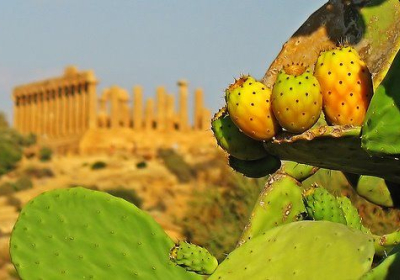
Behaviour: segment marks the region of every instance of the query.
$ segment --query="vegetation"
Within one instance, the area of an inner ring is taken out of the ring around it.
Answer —
[[[217,186],[208,186],[206,189],[194,192],[193,198],[189,203],[190,205],[188,213],[182,223],[185,236],[191,242],[205,247],[220,260],[224,259],[227,253],[231,252],[235,247],[243,228],[248,220],[249,215],[266,179],[249,179],[233,172],[226,168],[223,172],[227,179],[220,180],[223,185]]]
[[[106,168],[107,166],[107,164],[105,162],[101,161],[97,161],[95,162],[91,165],[91,169],[93,170],[97,170]]]
[[[143,201],[141,197],[140,197],[134,189],[126,189],[122,187],[118,187],[114,189],[108,189],[104,191],[114,196],[119,197],[127,201],[132,203],[139,208],[143,207],[142,206]]]
[[[51,148],[47,147],[42,147],[39,152],[39,160],[43,162],[50,161],[52,157],[53,152]]]
[[[141,161],[137,163],[136,166],[138,169],[143,169],[147,167],[147,162],[145,161]]]
[[[173,149],[160,149],[158,152],[158,157],[159,157],[163,160],[165,165],[169,171],[175,175],[181,183],[186,183],[190,181],[195,175],[194,171],[190,166],[183,158],[180,154],[179,154]]]
[[[10,128],[4,114],[0,112],[0,176],[14,169],[16,165],[23,155],[23,147],[33,145],[36,141],[36,137],[31,134],[27,136],[23,136],[16,131]]]
[[[31,180],[28,176],[22,176],[13,182],[7,182],[0,185],[0,195],[7,195],[12,194],[16,192],[28,189],[31,189],[33,186],[33,184]]]

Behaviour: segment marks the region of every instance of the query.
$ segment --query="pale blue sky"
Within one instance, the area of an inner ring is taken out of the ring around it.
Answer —
[[[326,1],[282,0],[245,1],[233,0],[199,0],[195,1],[181,0],[121,0],[117,1],[93,0],[11,0],[0,2],[0,111],[4,111],[11,117],[12,105],[10,96],[15,85],[62,74],[64,67],[70,64],[77,65],[79,69],[93,69],[100,82],[97,89],[99,95],[102,89],[114,84],[124,87],[130,91],[135,84],[143,85],[146,96],[153,96],[156,86],[164,84],[169,92],[176,92],[176,81],[181,78],[188,79],[191,92],[197,87],[204,88],[206,105],[214,112],[223,105],[223,89],[241,73],[249,73],[260,79],[269,65],[280,50],[282,45],[295,30],[306,20],[308,16]]]

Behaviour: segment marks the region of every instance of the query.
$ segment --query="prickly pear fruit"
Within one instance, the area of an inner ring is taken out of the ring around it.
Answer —
[[[362,61],[356,50],[350,46],[346,46],[327,51],[323,51],[318,58],[315,67],[315,75],[319,82],[321,87],[323,98],[323,107],[327,121],[332,124],[337,125],[344,125],[348,124],[360,126],[364,120],[366,112],[373,94],[373,88],[371,75],[364,61]]]
[[[346,221],[345,216],[338,202],[335,197],[322,187],[315,186],[310,188],[303,193],[304,201],[308,215],[315,220],[322,220],[334,222],[339,223],[346,225]]]
[[[276,120],[272,111],[270,99],[271,95],[271,90],[261,83],[257,81],[252,77],[247,75],[241,77],[228,87],[225,92],[225,97],[229,114],[234,122],[245,134],[254,139],[259,140],[269,140],[278,132],[280,128]]]
[[[236,171],[242,174],[247,177],[252,178],[259,178],[264,177],[275,172],[280,167],[281,163],[279,159],[273,156],[268,154],[268,155],[260,159],[254,160],[248,160],[250,161],[238,159],[232,156],[229,156],[229,165]]]
[[[264,157],[268,155],[266,151],[263,146],[263,142],[255,140],[242,133],[232,121],[225,107],[216,113],[211,123],[213,132],[219,146],[231,155],[239,159],[244,160],[256,160]]]
[[[290,65],[286,67],[278,74],[277,79],[272,91],[271,101],[274,114],[280,125],[289,132],[297,133],[301,133],[312,127],[319,119],[322,109],[322,97],[318,81],[309,70],[302,66],[303,65]]]
[[[196,274],[208,275],[212,274],[218,266],[218,261],[208,250],[204,248],[184,241],[180,241],[171,249],[170,253],[170,257],[171,261],[184,268],[188,271],[192,271],[198,273]]]
[[[326,280],[351,279],[358,279],[370,269],[374,254],[373,239],[369,235],[351,229],[341,224],[324,221],[302,221],[286,224],[269,230],[250,240],[230,253],[208,280],[239,280],[248,279],[255,280],[278,279],[322,279]]]

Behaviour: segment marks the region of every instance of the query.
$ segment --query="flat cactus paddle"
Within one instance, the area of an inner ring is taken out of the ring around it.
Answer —
[[[53,190],[38,196],[28,203],[23,209],[16,223],[11,236],[10,248],[12,261],[17,270],[20,277],[25,280],[36,279],[54,280],[61,279],[198,279],[203,279],[199,275],[185,271],[182,267],[177,266],[169,260],[169,252],[174,243],[157,223],[147,214],[124,200],[105,193],[79,188]]]

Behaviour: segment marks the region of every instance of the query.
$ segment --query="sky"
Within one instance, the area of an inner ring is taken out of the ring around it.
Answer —
[[[142,85],[146,97],[154,96],[156,86],[165,86],[170,93],[177,93],[176,83],[180,78],[189,81],[189,90],[192,95],[196,87],[203,88],[205,96],[205,106],[215,113],[223,104],[224,89],[237,77],[242,73],[249,74],[260,80],[268,67],[280,50],[283,44],[312,13],[326,2],[322,0],[259,0],[255,1],[223,0],[157,0],[13,0],[0,2],[0,111],[6,112],[7,116],[12,120],[12,104],[11,97],[13,86],[55,76],[61,76],[66,65],[75,65],[81,70],[93,69],[100,83],[97,87],[97,94],[100,95],[103,89],[113,85],[121,86],[131,93],[133,85]]]

